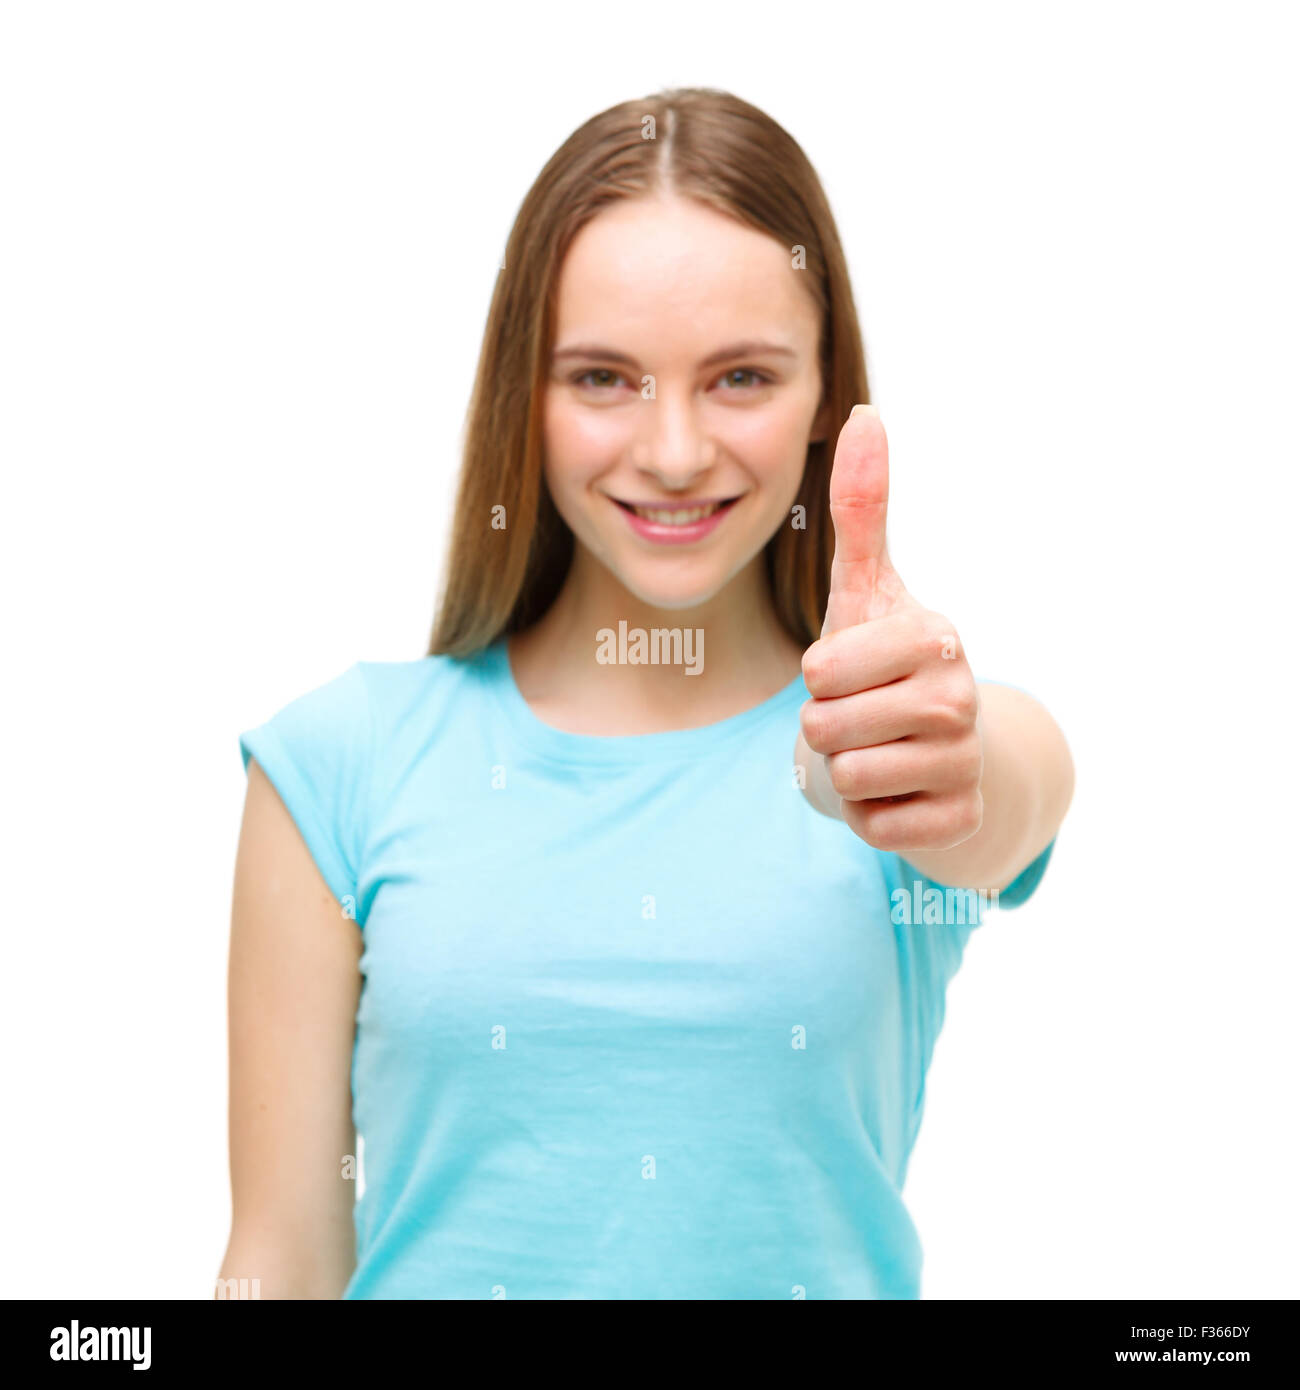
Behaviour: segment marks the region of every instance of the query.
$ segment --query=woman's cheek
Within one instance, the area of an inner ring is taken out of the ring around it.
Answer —
[[[558,403],[547,411],[546,446],[548,463],[569,492],[577,492],[592,479],[616,465],[620,457],[630,446],[630,420],[626,412],[613,410],[586,410]]]
[[[807,449],[806,439],[784,419],[777,417],[761,420],[754,416],[729,433],[724,445],[733,458],[740,460],[760,494],[764,527],[769,534],[788,513],[798,493],[805,465]]]
[[[784,394],[761,407],[754,409],[732,409],[715,424],[717,435],[734,457],[743,461],[749,471],[766,485],[776,484],[794,465],[801,471],[807,448],[807,409],[802,397],[792,394]]]

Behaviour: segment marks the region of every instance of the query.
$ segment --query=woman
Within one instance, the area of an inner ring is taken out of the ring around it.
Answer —
[[[1041,877],[1073,789],[1070,753],[1048,712],[1017,689],[976,682],[952,625],[911,598],[885,552],[888,449],[869,395],[860,335],[839,238],[817,177],[797,144],[762,112],[727,94],[693,88],[615,107],[576,130],[540,174],[516,218],[489,317],[469,419],[448,572],[429,655],[414,661],[360,662],[241,738],[249,785],[236,869],[231,958],[231,1151],[234,1221],[221,1277],[259,1279],[262,1298],[919,1297],[921,1250],[900,1196],[949,981],[988,896],[1022,903]],[[354,1210],[356,1134],[362,1136],[364,1191]]]

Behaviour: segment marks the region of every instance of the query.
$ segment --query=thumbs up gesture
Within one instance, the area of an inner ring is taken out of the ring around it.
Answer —
[[[839,435],[830,480],[830,505],[836,538],[830,590],[821,636],[805,653],[802,672],[812,698],[800,710],[804,743],[824,760],[830,786],[841,799],[838,813],[860,838],[882,851],[945,851],[977,834],[984,818],[981,788],[983,748],[976,683],[951,622],[921,605],[908,593],[887,555],[888,447],[883,426],[874,406],[856,406]]]

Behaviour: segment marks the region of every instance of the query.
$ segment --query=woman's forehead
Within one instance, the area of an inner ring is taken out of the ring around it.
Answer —
[[[739,340],[784,343],[799,352],[807,349],[805,338],[818,332],[817,314],[796,255],[772,238],[710,208],[686,200],[638,199],[614,203],[581,229],[568,251],[560,275],[556,305],[556,344],[592,343],[636,353],[639,339],[656,342],[666,336],[706,351]]]

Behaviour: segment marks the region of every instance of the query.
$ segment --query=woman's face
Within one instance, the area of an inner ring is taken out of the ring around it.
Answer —
[[[545,401],[545,474],[554,503],[576,538],[575,566],[594,559],[644,603],[662,609],[686,608],[708,601],[758,556],[779,525],[789,524],[811,437],[824,437],[824,423],[816,420],[821,394],[818,312],[787,247],[693,201],[655,198],[614,203],[584,227],[567,253],[559,282],[555,344]]]

